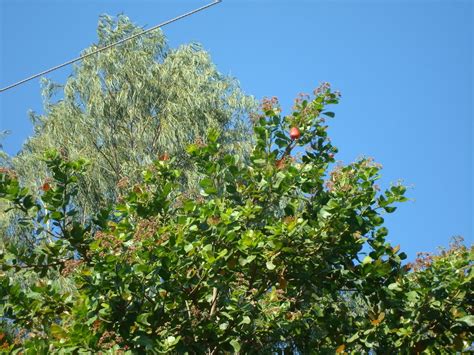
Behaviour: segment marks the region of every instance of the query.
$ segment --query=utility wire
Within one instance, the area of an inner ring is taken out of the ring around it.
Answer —
[[[78,57],[56,66],[21,80],[1,89],[0,88],[0,93],[10,89],[22,84],[33,79],[44,75],[90,56],[94,55],[101,52],[135,38],[179,20],[186,17],[190,16],[196,13],[206,9],[221,2],[223,0],[215,0],[214,2],[201,7],[166,21],[159,24],[149,29],[143,31],[134,35],[130,36],[86,54],[82,55]]]

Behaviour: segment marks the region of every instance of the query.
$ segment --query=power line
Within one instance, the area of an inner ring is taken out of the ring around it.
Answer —
[[[101,52],[135,38],[179,20],[186,17],[190,16],[196,13],[206,9],[223,1],[221,0],[215,0],[214,2],[193,10],[161,23],[151,28],[131,36],[125,38],[106,46],[100,48],[96,50],[68,61],[36,74],[14,83],[4,88],[0,89],[0,92],[3,92],[31,80],[44,75],[61,68],[83,59]]]

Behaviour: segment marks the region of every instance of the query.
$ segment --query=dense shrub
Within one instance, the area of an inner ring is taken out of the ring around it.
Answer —
[[[399,352],[414,353],[428,349],[438,353],[464,349],[473,341],[472,291],[472,251],[459,246],[411,271],[401,264],[406,255],[387,243],[383,215],[395,211],[394,203],[406,201],[404,186],[396,184],[381,192],[376,183],[381,167],[367,158],[348,165],[334,165],[336,149],[328,138],[324,117],[334,117],[325,107],[338,102],[340,96],[325,84],[315,90],[313,99],[302,97],[297,100],[292,114],[284,117],[275,99],[265,100],[262,114],[253,117],[255,146],[249,158],[228,154],[219,143],[219,132],[211,130],[205,140],[199,140],[188,147],[187,154],[197,172],[200,190],[181,187],[181,167],[174,157],[163,156],[144,172],[142,182],[128,186],[127,181],[121,181],[119,201],[108,209],[99,211],[84,223],[79,217],[76,199],[78,178],[88,168],[85,160],[71,160],[57,152],[49,152],[45,160],[51,176],[43,182],[37,198],[20,185],[14,171],[3,169],[0,180],[0,196],[18,211],[19,220],[31,233],[18,240],[6,241],[0,252],[0,316],[4,323],[3,349],[30,353],[98,351],[138,353],[223,353],[227,352],[242,353],[331,353],[375,351],[382,354]]]

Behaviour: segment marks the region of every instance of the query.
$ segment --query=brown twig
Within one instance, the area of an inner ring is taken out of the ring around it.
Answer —
[[[215,287],[213,287],[213,293],[211,305],[210,314],[211,317],[215,314],[217,306],[218,289]]]

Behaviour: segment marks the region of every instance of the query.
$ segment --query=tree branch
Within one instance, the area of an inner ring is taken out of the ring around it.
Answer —
[[[215,287],[213,287],[213,293],[210,312],[210,317],[211,317],[215,314],[217,306],[218,289]]]

